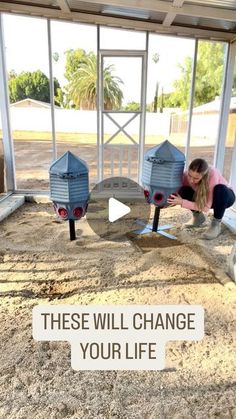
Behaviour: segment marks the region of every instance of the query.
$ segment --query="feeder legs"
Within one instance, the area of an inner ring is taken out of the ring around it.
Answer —
[[[172,227],[173,226],[168,224],[159,227],[159,219],[161,207],[155,207],[155,211],[154,215],[153,224],[151,225],[145,225],[142,221],[138,220],[137,219],[136,223],[144,227],[143,229],[137,230],[132,233],[137,234],[138,234],[142,235],[147,233],[154,232],[171,239],[176,240],[177,238],[171,234],[163,231]]]
[[[69,223],[70,239],[71,241],[76,239],[75,228],[75,221],[71,219],[69,219]]]
[[[153,232],[157,232],[158,230],[159,219],[160,213],[160,207],[155,207],[155,210],[154,217],[152,230]]]

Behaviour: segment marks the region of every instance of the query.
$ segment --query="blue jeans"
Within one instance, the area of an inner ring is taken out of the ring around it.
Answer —
[[[225,210],[231,206],[232,206],[235,201],[235,195],[232,189],[228,188],[227,186],[222,184],[219,184],[214,187],[213,192],[213,200],[212,207],[211,207],[213,210],[214,218],[218,219],[222,219],[224,214]],[[194,202],[194,195],[195,191],[189,186],[182,186],[179,191],[179,195],[184,199]]]

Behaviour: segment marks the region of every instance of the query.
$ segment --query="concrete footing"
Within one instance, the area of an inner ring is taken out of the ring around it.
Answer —
[[[13,194],[3,199],[0,203],[0,221],[1,221],[12,213],[18,208],[25,203],[25,199],[24,195],[19,195]]]
[[[236,234],[236,210],[232,208],[230,208],[225,211],[225,214],[222,221],[229,229],[232,233]]]
[[[236,243],[235,243],[231,251],[231,253],[228,259],[227,268],[227,272],[228,274],[235,283],[236,283]]]

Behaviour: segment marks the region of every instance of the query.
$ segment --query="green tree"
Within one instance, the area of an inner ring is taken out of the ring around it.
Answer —
[[[131,111],[129,112],[136,111],[140,111],[140,104],[136,102],[129,102],[129,104],[128,102],[124,108],[123,106],[123,110],[126,111]]]
[[[10,103],[12,103],[28,98],[50,103],[50,95],[49,80],[45,74],[40,70],[33,72],[22,72],[18,75],[12,70],[9,74],[9,78],[8,82],[9,90]],[[55,96],[60,88],[58,80],[54,78],[54,90]],[[56,99],[54,103],[57,103]]]
[[[211,101],[221,94],[221,90],[224,64],[224,44],[215,42],[200,41],[198,47],[198,52],[196,74],[194,100],[194,107]],[[183,65],[179,65],[181,72],[181,77],[174,82],[175,91],[171,100],[176,106],[180,106],[184,109],[188,108],[190,94],[192,70],[192,57],[186,57]]]
[[[75,74],[82,63],[86,62],[86,54],[84,50],[82,49],[77,49],[75,50],[72,49],[65,51],[66,61],[65,68],[65,72],[64,76],[69,82],[73,80]]]
[[[171,93],[163,93],[163,101],[165,105],[165,107],[180,107],[181,103],[177,101],[176,100],[173,95],[173,92],[169,92]],[[161,104],[161,98],[159,98],[158,105],[160,108]]]
[[[96,109],[97,85],[97,57],[93,52],[85,53],[85,51],[79,49],[74,51],[67,51],[67,56],[66,71],[65,75],[69,82],[65,89],[65,93],[67,97],[67,101],[72,102],[74,107],[77,109]],[[120,85],[123,83],[121,79],[113,74],[114,70],[114,65],[110,65],[105,67],[103,71],[104,106],[105,110],[119,109],[122,103],[123,95]]]

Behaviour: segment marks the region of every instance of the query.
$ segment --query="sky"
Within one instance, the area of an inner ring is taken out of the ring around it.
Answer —
[[[24,71],[35,71],[39,68],[49,77],[47,37],[47,23],[46,19],[4,14],[4,31],[7,67],[8,71],[13,70],[17,73]],[[147,92],[147,104],[153,100],[153,95],[157,81],[166,93],[172,90],[172,82],[181,75],[176,64],[181,63],[187,55],[193,56],[194,48],[194,41],[190,39],[179,38],[150,34],[149,41],[148,83]],[[64,77],[65,57],[64,52],[69,49],[83,48],[86,52],[97,51],[97,31],[96,26],[56,21],[51,21],[52,53],[59,53],[59,61],[53,64],[53,74],[59,81],[62,87],[67,81]],[[141,60],[137,58],[105,58],[105,64],[115,64],[115,75],[119,76],[123,81],[122,89],[124,93],[124,102],[139,101],[141,88]],[[102,49],[145,50],[145,33],[102,27],[100,40]],[[152,58],[155,53],[159,54],[160,58],[157,64],[153,62]]]

